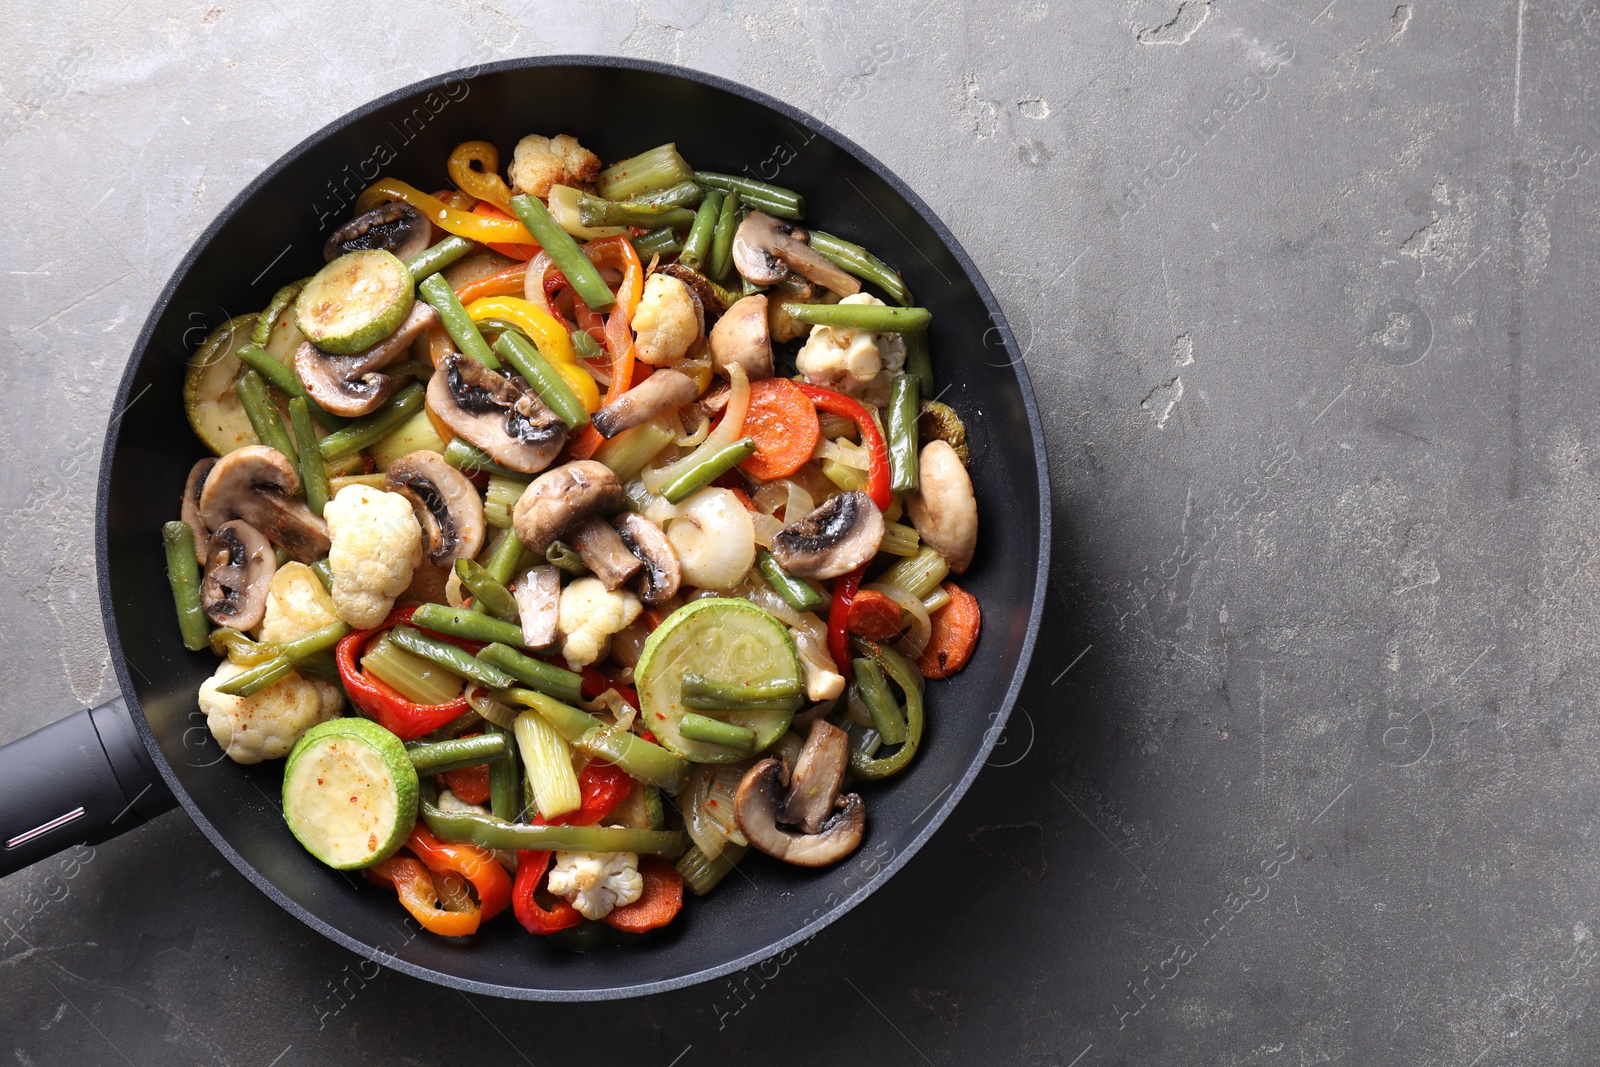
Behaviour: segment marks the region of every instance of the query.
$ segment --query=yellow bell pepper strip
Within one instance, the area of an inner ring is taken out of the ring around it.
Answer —
[[[400,200],[409,204],[436,225],[450,233],[481,243],[537,244],[528,230],[516,218],[493,218],[451,208],[438,198],[397,180],[385,178],[371,186],[358,197],[355,210],[360,214],[390,200]]]
[[[492,318],[502,319],[518,327],[533,341],[539,352],[554,368],[583,404],[585,411],[592,413],[600,407],[600,394],[595,380],[579,365],[567,330],[553,317],[526,299],[514,297],[485,297],[474,301],[466,307],[468,315],[476,322]]]
[[[510,190],[500,175],[498,151],[492,143],[482,140],[465,142],[457,146],[449,157],[447,166],[451,181],[462,190],[480,201],[487,201],[509,214]]]

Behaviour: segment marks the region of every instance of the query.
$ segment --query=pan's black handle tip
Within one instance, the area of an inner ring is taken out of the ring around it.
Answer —
[[[125,702],[121,697],[97,708],[81,711],[0,748],[0,876],[8,875],[75,844],[97,844],[134,827],[175,806],[175,800],[156,769],[137,732]]]

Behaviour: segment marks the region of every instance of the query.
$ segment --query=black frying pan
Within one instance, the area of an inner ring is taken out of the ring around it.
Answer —
[[[843,915],[899,869],[944,820],[982,765],[1021,685],[1039,626],[1049,551],[1049,491],[1040,420],[1020,356],[993,296],[953,237],[921,200],[872,157],[821,123],[784,103],[719,78],[663,64],[595,57],[546,57],[505,62],[420,82],[348,114],[289,152],[235,199],[199,239],[157,301],[126,369],[104,445],[99,491],[100,592],[108,639],[126,701],[83,712],[0,749],[0,875],[75,843],[103,840],[179,803],[234,866],[275,901],[323,935],[382,964],[454,988],[525,1000],[588,1000],[640,995],[708,980],[770,957]],[[858,854],[831,870],[812,872],[755,857],[664,931],[638,944],[573,955],[505,921],[493,923],[468,944],[397,934],[402,916],[393,896],[316,863],[287,833],[278,803],[282,761],[243,768],[226,759],[208,735],[194,695],[216,660],[184,651],[174,620],[158,530],[176,511],[184,476],[203,450],[185,423],[180,394],[185,361],[208,331],[228,317],[263,307],[279,284],[315,270],[326,231],[349,216],[356,194],[382,173],[430,190],[447,184],[445,157],[463,139],[488,139],[506,152],[527,132],[571,132],[607,161],[671,139],[696,166],[766,178],[806,194],[809,224],[857,240],[902,271],[920,303],[934,310],[932,343],[942,396],[963,416],[971,434],[981,533],[977,561],[962,583],[981,599],[985,630],[967,670],[930,688],[928,734],[912,769],[889,782],[865,787],[869,833]]]

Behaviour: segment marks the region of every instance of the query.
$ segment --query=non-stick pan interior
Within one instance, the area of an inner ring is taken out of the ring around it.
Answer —
[[[940,822],[981,764],[1031,651],[1046,550],[1043,461],[1031,397],[989,294],[930,214],[810,120],[723,83],[647,64],[570,60],[503,63],[464,79],[439,79],[382,100],[334,124],[290,153],[225,211],[186,260],[142,334],[112,422],[114,455],[102,472],[103,597],[110,641],[124,656],[121,678],[173,789],[208,836],[248,876],[290,911],[350,947],[430,980],[505,996],[559,1000],[625,995],[701,980],[749,964],[812,932],[880,885]],[[445,157],[463,139],[490,139],[507,159],[516,140],[529,133],[573,133],[608,162],[669,140],[697,167],[761,176],[806,194],[809,225],[858,241],[901,270],[920,303],[934,310],[932,341],[940,390],[970,428],[982,535],[977,561],[961,582],[981,599],[985,626],[976,657],[955,680],[930,685],[928,732],[912,770],[885,784],[864,786],[869,835],[856,857],[830,870],[811,873],[753,856],[706,899],[690,902],[673,927],[638,944],[581,954],[560,951],[502,918],[464,945],[409,933],[393,895],[316,864],[285,829],[279,805],[280,764],[236,766],[211,741],[194,695],[217,661],[184,651],[172,616],[158,529],[175,516],[184,475],[203,450],[185,423],[180,394],[185,363],[207,331],[226,317],[262,308],[278,286],[315,270],[326,230],[349,217],[356,193],[381,175],[431,190],[447,185]]]

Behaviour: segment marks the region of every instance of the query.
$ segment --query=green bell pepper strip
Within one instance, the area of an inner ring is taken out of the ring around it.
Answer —
[[[505,736],[487,732],[477,736],[427,743],[411,742],[406,746],[413,765],[419,774],[434,774],[496,761],[505,762],[511,751]]]
[[[501,695],[506,699],[536,710],[550,722],[572,746],[594,759],[603,759],[616,765],[634,777],[674,794],[681,791],[687,781],[689,765],[683,758],[630,732],[614,730],[594,716],[541,693],[523,689],[512,689]]]
[[[907,725],[904,717],[890,690],[882,669],[875,660],[866,657],[854,658],[855,680],[862,701],[871,717],[873,725],[885,744],[894,745],[903,743],[907,736]]]
[[[229,679],[217,687],[218,692],[227,695],[248,697],[273,684],[294,670],[297,664],[315,654],[331,648],[352,631],[349,625],[342,622],[335,622],[296,639],[279,644],[276,656]]]
[[[455,235],[450,235],[407,260],[405,264],[412,275],[414,281],[419,283],[460,259],[478,246],[474,241]]]
[[[561,701],[576,703],[582,699],[582,675],[525,655],[505,642],[496,642],[488,645],[478,653],[479,658],[511,675],[526,686]],[[522,640],[519,629],[517,643]]]
[[[173,521],[163,524],[162,535],[165,548],[168,576],[177,612],[180,630],[186,649],[194,652],[209,646],[209,621],[203,611],[200,594],[201,578],[195,553],[192,528],[185,522]]]
[[[390,641],[400,648],[431,661],[448,671],[492,689],[503,689],[514,685],[515,679],[497,668],[478,659],[461,648],[425,634],[409,626],[401,625],[390,630]],[[424,625],[414,614],[412,621]]]
[[[569,283],[577,297],[592,310],[599,312],[609,311],[616,303],[615,297],[595,266],[583,252],[573,238],[555,223],[544,204],[535,198],[523,194],[512,198],[509,206]]]
[[[878,758],[852,748],[850,756],[851,773],[860,780],[878,780],[889,777],[903,770],[912,760],[920,744],[924,726],[924,707],[918,683],[921,677],[916,667],[894,649],[857,638],[852,638],[852,647],[858,652],[874,660],[885,675],[901,688],[905,695],[906,739],[891,755]]]
[[[885,430],[890,472],[891,489],[897,493],[909,493],[918,490],[920,479],[918,441],[918,420],[920,412],[919,378],[909,372],[893,377]]]
[[[471,843],[487,849],[599,852],[628,852],[676,857],[684,853],[687,843],[682,831],[641,830],[622,827],[515,824],[476,812],[443,810],[437,806],[436,785],[428,778],[419,789],[419,813],[430,831],[441,840],[451,843]]]

